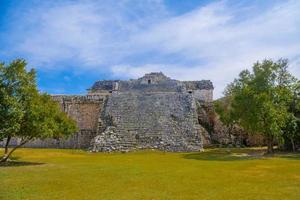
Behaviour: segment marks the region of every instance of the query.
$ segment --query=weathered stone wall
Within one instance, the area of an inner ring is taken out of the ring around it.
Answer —
[[[194,99],[191,94],[185,93],[142,93],[130,92],[126,93],[115,93],[108,97],[105,108],[102,114],[103,123],[109,128],[94,139],[93,151],[102,151],[125,150],[139,148],[154,148],[169,151],[196,151],[202,149],[201,136],[201,132],[205,130],[199,125],[197,115],[196,104]]]
[[[213,101],[213,90],[214,88],[212,82],[208,80],[204,80],[200,81],[184,81],[182,82],[188,92],[192,93],[195,99],[200,101],[203,102],[209,103]]]
[[[209,102],[209,103],[213,101],[213,90],[207,90],[201,89],[203,90],[195,90],[193,91],[193,95],[195,99],[203,102]]]
[[[80,130],[91,130],[95,131],[97,130],[99,114],[100,112],[101,106],[103,102],[106,97],[105,96],[97,95],[75,96],[69,96],[65,95],[67,96],[53,96],[53,99],[58,102],[61,106],[62,110],[65,112],[72,118],[76,121]]]
[[[212,82],[209,80],[202,80],[200,81],[184,81],[182,82],[186,87],[187,90],[213,90],[214,88]]]
[[[157,83],[149,81],[151,82],[147,83],[140,83],[144,81],[142,80],[135,80],[131,81],[120,81],[119,84],[119,91],[122,92],[168,92],[181,92],[183,89],[183,84],[178,81],[174,80],[164,80]]]
[[[202,137],[203,135],[202,142],[204,147],[215,146],[215,145],[220,146],[230,146],[234,147],[251,146],[260,146],[265,145],[265,141],[263,136],[259,135],[255,135],[248,133],[239,126],[228,127],[223,124],[219,118],[218,114],[215,111],[212,102],[208,102],[198,101],[197,106],[199,124],[205,128],[206,132],[203,132]]]
[[[172,79],[166,76],[163,73],[159,72],[157,73],[152,73],[146,74],[142,77],[137,79],[132,79],[127,81],[113,80],[112,81],[106,80],[99,81],[95,82],[93,86],[89,90],[89,94],[96,94],[118,92],[176,92],[180,92],[187,93],[185,92],[193,93],[195,99],[206,102],[213,102],[213,90],[214,88],[212,82],[208,80],[194,81],[180,81]]]
[[[55,101],[59,102],[62,110],[67,113],[70,117],[76,121],[80,132],[74,134],[68,138],[63,138],[58,140],[54,139],[36,140],[29,143],[24,146],[27,147],[32,147],[55,148],[89,148],[91,140],[96,136],[99,124],[98,124],[101,109],[104,101],[106,97],[101,95],[89,95],[85,96],[73,95],[54,95],[53,98]],[[12,142],[18,142],[17,140]]]

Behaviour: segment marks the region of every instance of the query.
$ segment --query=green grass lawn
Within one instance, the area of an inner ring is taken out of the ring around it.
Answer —
[[[155,151],[146,151],[127,153],[90,153],[78,150],[34,149],[20,149],[15,152],[14,157],[19,162],[0,167],[0,200],[30,199],[35,200],[43,199],[48,200],[63,199],[70,200],[115,199],[119,200],[126,199],[132,200],[137,199],[169,199],[230,200],[246,199],[293,200],[300,200],[300,154],[278,154],[272,157],[264,157],[260,149],[213,149],[200,153],[167,153]]]

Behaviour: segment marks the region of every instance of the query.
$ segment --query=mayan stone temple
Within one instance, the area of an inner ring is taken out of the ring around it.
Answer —
[[[57,140],[53,139],[41,140],[36,140],[26,145],[32,147],[76,148],[84,148],[95,152],[102,151],[128,151],[138,149],[157,149],[165,151],[198,151],[203,149],[203,142],[207,142],[208,132],[201,124],[201,119],[205,118],[205,113],[212,103],[213,97],[213,87],[212,82],[207,80],[197,81],[180,81],[169,78],[162,73],[155,73],[146,74],[140,78],[126,81],[120,80],[104,80],[95,82],[93,86],[88,90],[88,94],[83,96],[75,95],[54,95],[53,98],[60,103],[62,109],[70,116],[77,121],[80,131],[69,138]]]

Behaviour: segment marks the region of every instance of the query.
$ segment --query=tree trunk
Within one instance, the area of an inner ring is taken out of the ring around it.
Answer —
[[[274,153],[273,145],[274,147],[273,141],[273,137],[268,137],[267,142],[268,147],[267,145],[268,149],[267,147],[267,153]]]
[[[289,139],[291,140],[292,147],[292,151],[295,152],[295,144],[293,138]]]
[[[4,154],[4,156],[0,159],[0,163],[5,162],[8,160],[11,155],[15,150],[23,145],[29,141],[27,140],[23,141],[19,144],[20,145],[15,146],[12,150]]]
[[[7,154],[8,152],[8,148],[11,138],[11,136],[8,136],[6,142],[5,146],[5,150],[4,154]]]

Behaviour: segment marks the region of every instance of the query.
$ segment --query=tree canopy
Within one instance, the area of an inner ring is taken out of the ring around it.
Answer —
[[[76,123],[60,110],[58,103],[53,101],[49,95],[44,93],[42,94],[38,92],[36,81],[36,73],[34,69],[27,71],[26,68],[26,64],[25,60],[18,59],[5,66],[4,62],[0,64],[0,140],[6,139],[5,152],[1,160],[2,161],[6,161],[15,149],[34,139],[57,138],[69,135],[77,131]],[[20,143],[9,151],[7,150],[12,137],[16,137],[20,139]]]
[[[289,110],[294,101],[299,99],[295,95],[295,89],[298,83],[296,78],[291,75],[287,69],[288,67],[288,60],[281,59],[276,62],[269,60],[255,63],[252,68],[252,71],[244,70],[240,73],[238,78],[228,85],[225,91],[225,97],[231,101],[225,105],[221,114],[221,119],[227,123],[230,122],[235,122],[249,132],[262,134],[267,138],[268,144],[268,151],[273,153],[273,146],[274,140],[281,142],[284,140],[284,129],[295,125],[286,126],[294,114]]]

